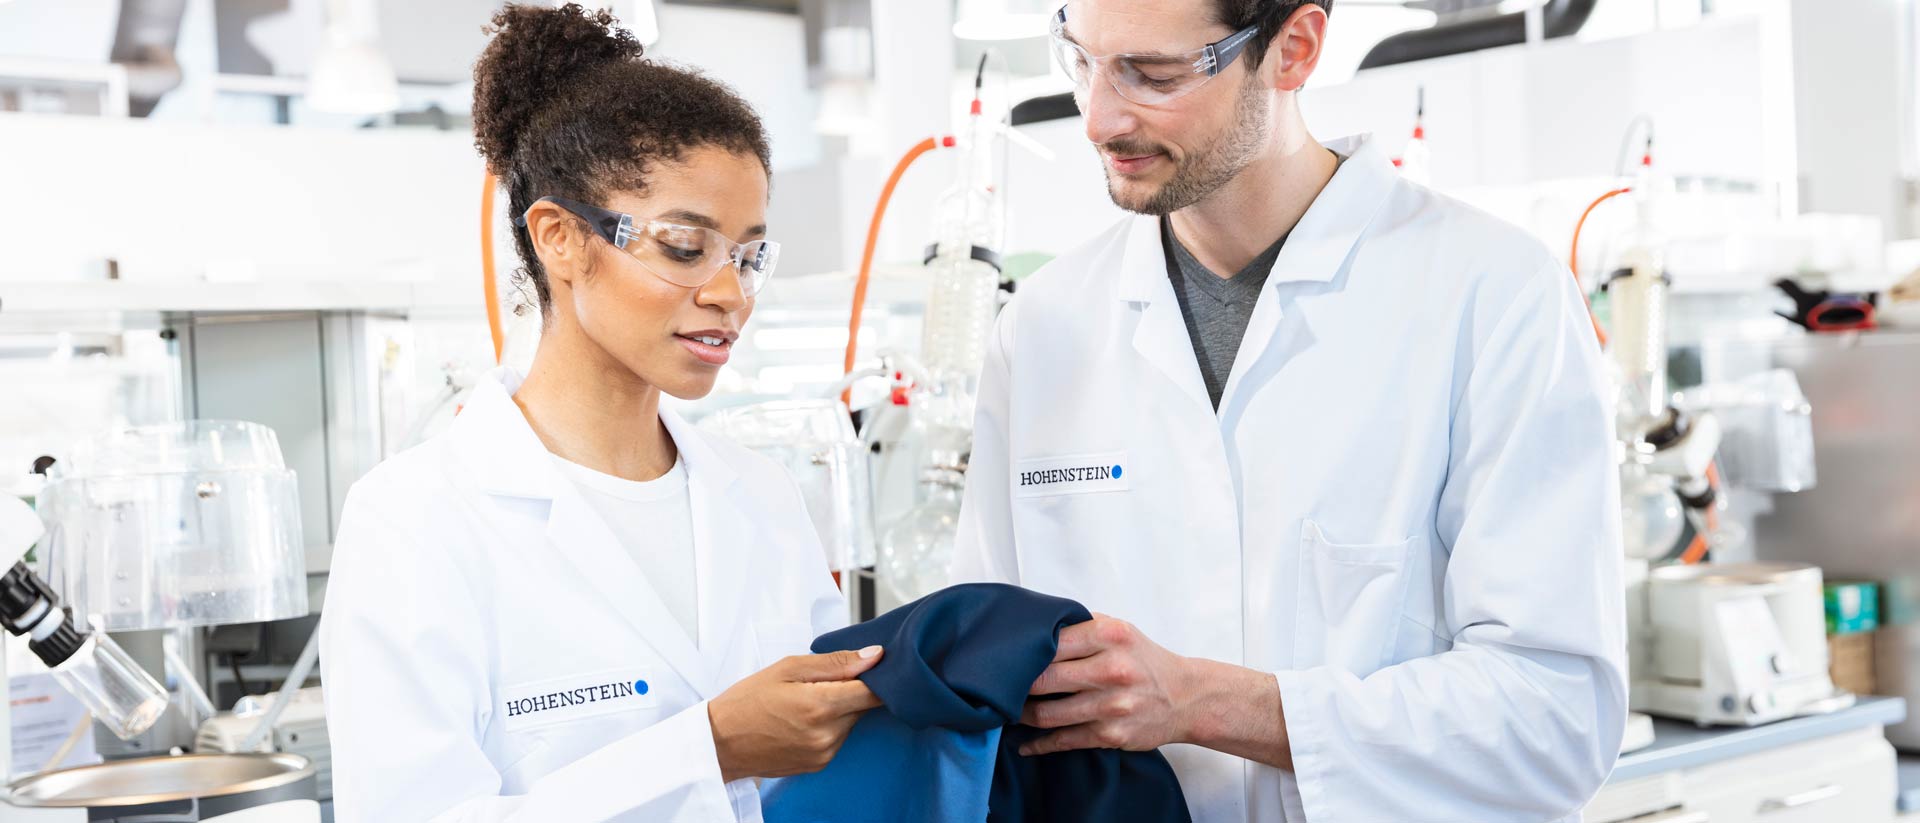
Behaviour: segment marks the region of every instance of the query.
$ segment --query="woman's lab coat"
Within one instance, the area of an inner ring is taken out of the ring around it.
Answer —
[[[687,471],[696,549],[698,638],[688,637],[610,529],[561,473],[510,397],[520,378],[503,368],[482,381],[446,434],[388,460],[353,486],[344,511],[321,623],[322,652],[337,821],[348,823],[399,821],[759,821],[755,781],[721,782],[706,703],[731,684],[787,655],[805,653],[814,635],[846,624],[844,603],[832,581],[797,487],[777,464],[693,428],[671,412],[661,413]]]
[[[1132,217],[1028,279],[1001,316],[984,371],[954,573],[959,580],[998,580],[1068,597],[1133,624],[1172,651],[1272,672],[1278,681],[1295,770],[1288,772],[1191,746],[1167,747],[1197,823],[1256,821],[1545,821],[1573,816],[1608,776],[1623,733],[1625,632],[1611,405],[1601,357],[1572,277],[1540,244],[1519,230],[1400,179],[1378,146],[1361,137],[1329,145],[1348,158],[1290,235],[1259,297],[1217,413],[1211,405],[1167,271],[1156,217]]]

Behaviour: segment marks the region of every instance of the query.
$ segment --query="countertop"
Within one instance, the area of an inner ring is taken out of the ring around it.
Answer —
[[[1608,782],[1619,782],[1675,770],[1700,766],[1866,727],[1890,725],[1906,718],[1906,701],[1896,697],[1861,697],[1855,706],[1828,714],[1794,718],[1756,727],[1699,727],[1691,723],[1655,718],[1655,742],[1646,748],[1621,756]],[[1910,793],[1920,802],[1920,759],[1902,761],[1903,802]]]

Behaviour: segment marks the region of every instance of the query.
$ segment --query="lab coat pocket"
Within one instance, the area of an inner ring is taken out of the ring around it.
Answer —
[[[524,741],[521,753],[507,764],[497,769],[501,782],[501,790],[506,793],[517,794],[528,792],[532,783],[552,769],[549,759],[544,756],[549,747],[548,741],[533,734],[523,732],[514,736],[531,738]]]
[[[763,669],[788,656],[809,654],[813,636],[810,624],[788,621],[761,621],[754,624],[758,668]]]
[[[1364,678],[1391,662],[1406,595],[1408,556],[1417,538],[1378,544],[1339,544],[1328,539],[1316,522],[1303,520],[1299,559],[1300,573],[1296,590],[1295,669],[1329,666]]]

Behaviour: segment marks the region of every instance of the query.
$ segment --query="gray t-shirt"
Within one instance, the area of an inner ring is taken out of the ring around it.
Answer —
[[[1178,299],[1205,384],[1214,406],[1217,410],[1258,297],[1287,239],[1284,235],[1233,277],[1222,278],[1210,271],[1190,254],[1175,237],[1169,220],[1163,217],[1161,223],[1168,275]]]

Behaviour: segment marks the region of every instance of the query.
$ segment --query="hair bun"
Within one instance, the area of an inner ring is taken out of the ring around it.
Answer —
[[[645,49],[629,32],[616,27],[613,15],[607,10],[588,11],[574,2],[557,8],[510,4],[494,15],[488,31],[492,38],[476,64],[472,113],[476,147],[496,176],[503,176],[517,150],[520,139],[539,110],[554,99],[564,95],[575,78],[605,63],[638,59]]]

